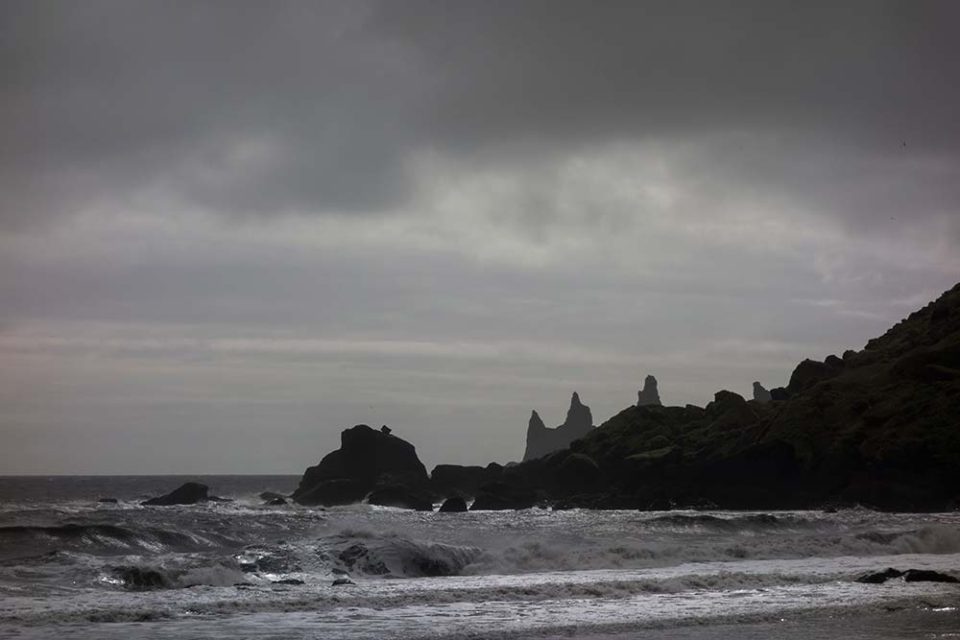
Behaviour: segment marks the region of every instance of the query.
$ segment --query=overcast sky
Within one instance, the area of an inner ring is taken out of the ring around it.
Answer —
[[[782,386],[799,360],[856,348],[960,280],[959,2],[593,1],[175,2],[6,0],[0,14],[0,473],[299,473],[337,445],[343,427],[386,424],[415,444],[426,465],[521,459],[530,409],[556,426],[576,389],[599,423],[634,402],[645,375],[656,374],[665,403],[705,405],[721,387],[749,396],[752,381]]]

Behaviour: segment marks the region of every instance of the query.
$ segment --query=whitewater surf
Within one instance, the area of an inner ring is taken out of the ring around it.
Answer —
[[[364,505],[324,509],[287,505],[265,506],[257,494],[265,490],[288,492],[297,483],[294,477],[223,477],[204,480],[219,494],[234,501],[175,507],[143,507],[142,498],[178,484],[172,478],[0,479],[0,637],[7,638],[464,638],[637,638],[797,637],[930,638],[960,633],[959,585],[898,580],[866,585],[856,579],[891,566],[960,574],[960,514],[887,514],[857,508],[834,512],[554,511],[543,509],[459,513],[417,512]],[[117,502],[99,502],[104,495],[116,496]]]

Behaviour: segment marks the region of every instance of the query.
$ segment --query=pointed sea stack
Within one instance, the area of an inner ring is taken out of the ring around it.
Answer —
[[[547,428],[536,411],[532,412],[528,425],[524,461],[538,458],[557,450],[567,448],[570,443],[588,434],[593,428],[592,414],[589,407],[581,403],[578,392],[573,392],[566,419],[563,424],[553,429]]]
[[[657,379],[652,375],[648,375],[645,379],[643,388],[638,393],[638,399],[637,406],[662,406],[658,391]]]
[[[584,435],[593,427],[592,415],[590,408],[582,404],[577,392],[573,392],[570,406],[568,410],[565,422],[561,427]]]

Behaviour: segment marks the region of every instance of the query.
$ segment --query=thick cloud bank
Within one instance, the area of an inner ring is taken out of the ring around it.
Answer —
[[[8,435],[0,472],[279,471],[298,469],[335,444],[340,428],[358,422],[397,424],[429,463],[519,458],[528,411],[577,389],[589,396],[598,422],[631,402],[644,374],[657,374],[665,403],[705,403],[720,386],[747,393],[753,380],[779,385],[797,360],[856,346],[954,283],[960,270],[960,85],[954,81],[960,6],[953,2],[457,2],[275,2],[271,3],[5,2],[0,11],[6,30],[0,61],[0,407],[0,431]]]

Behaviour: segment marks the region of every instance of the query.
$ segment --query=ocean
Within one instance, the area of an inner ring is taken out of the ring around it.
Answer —
[[[0,477],[0,638],[159,638],[314,638],[318,639],[507,638],[664,639],[960,638],[960,585],[895,579],[882,584],[862,584],[856,578],[888,568],[935,570],[960,575],[960,513],[892,514],[861,509],[787,512],[530,510],[431,514],[362,505],[322,509],[294,505],[264,506],[260,492],[290,493],[298,476]],[[168,492],[189,479],[205,483],[215,495],[233,500],[178,507],[143,507],[141,500]]]

